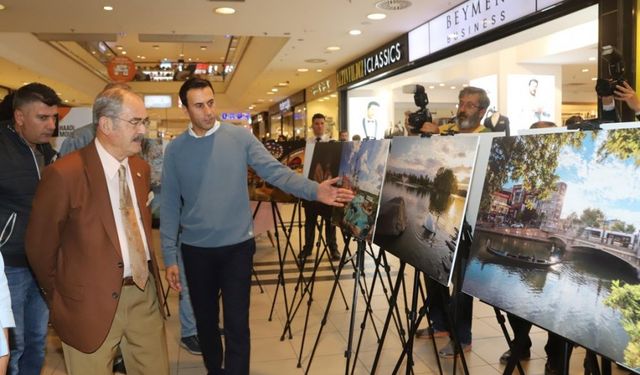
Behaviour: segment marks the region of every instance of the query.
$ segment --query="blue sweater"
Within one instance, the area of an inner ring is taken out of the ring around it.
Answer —
[[[237,244],[253,237],[252,213],[249,205],[247,179],[247,166],[252,167],[260,177],[283,190],[307,200],[315,200],[318,184],[303,177],[277,161],[251,133],[245,129],[222,123],[219,129],[212,134],[201,138],[194,138],[187,130],[167,145],[164,158],[161,188],[160,230],[163,255],[166,267],[177,263],[178,239],[179,231],[181,242],[198,247],[217,247]]]

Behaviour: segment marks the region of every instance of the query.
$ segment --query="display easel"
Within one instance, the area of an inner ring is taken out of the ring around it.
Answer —
[[[305,374],[308,374],[326,322],[332,303],[341,273],[346,263],[355,257],[354,274],[354,286],[351,309],[351,313],[347,346],[344,355],[346,359],[345,374],[349,374],[350,368],[352,373],[355,371],[355,365],[359,348],[362,340],[362,331],[361,331],[356,352],[356,357],[353,358],[353,368],[351,365],[355,322],[357,310],[358,288],[362,293],[366,303],[365,310],[365,320],[361,325],[361,330],[365,329],[367,316],[374,322],[371,306],[371,297],[376,284],[372,283],[371,289],[367,290],[366,283],[364,279],[364,257],[366,253],[366,242],[362,240],[356,240],[357,246],[355,255],[352,255],[348,245],[351,236],[345,236],[345,245],[338,270],[321,323],[306,369]],[[378,268],[379,260],[384,258],[378,257],[376,263],[376,273],[382,281]],[[379,342],[378,331],[373,322],[375,333]],[[389,268],[386,264],[385,271],[389,272]],[[302,348],[299,355],[302,356]]]
[[[339,268],[335,266],[329,254],[328,247],[323,235],[323,228],[328,224],[325,218],[322,218],[319,224],[316,224],[316,229],[319,233],[318,241],[315,243],[316,249],[316,256],[313,262],[311,274],[308,279],[304,276],[306,257],[299,260],[295,257],[299,270],[297,281],[294,287],[294,293],[291,303],[286,311],[287,318],[280,340],[283,341],[287,332],[289,332],[289,339],[292,339],[291,324],[303,302],[305,295],[308,294],[307,311],[305,318],[302,343],[300,353],[302,353],[307,330],[310,308],[313,301],[313,295],[316,279],[316,275],[324,258],[329,259],[330,267],[335,277],[338,277],[337,272]],[[344,293],[340,284],[338,285],[346,310],[348,310],[348,305]],[[296,298],[299,298],[296,304]]]

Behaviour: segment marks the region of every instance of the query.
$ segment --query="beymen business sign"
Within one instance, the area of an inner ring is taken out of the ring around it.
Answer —
[[[532,0],[469,0],[457,6],[415,29],[409,32],[409,60],[412,61],[476,36],[493,29],[562,2],[562,0],[546,0],[542,1]]]
[[[406,34],[401,37],[362,57],[344,67],[340,68],[336,74],[337,86],[340,87],[352,84],[362,80],[404,65],[408,62],[408,42]]]

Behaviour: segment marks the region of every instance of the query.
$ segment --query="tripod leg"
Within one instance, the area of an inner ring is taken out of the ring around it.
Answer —
[[[255,268],[252,267],[252,273],[254,278],[256,282],[259,287],[261,294],[265,293],[261,283],[259,278],[256,272]]]
[[[391,296],[389,300],[390,305],[389,310],[387,314],[383,328],[381,337],[376,353],[372,367],[371,374],[375,374],[382,350],[383,348],[384,342],[391,318],[393,316],[394,310],[397,306],[397,299],[402,281],[403,276],[406,264],[405,262],[401,261],[398,273],[394,287]]]
[[[414,269],[414,276],[412,292],[411,305],[408,316],[409,318],[409,328],[408,341],[404,347],[393,371],[393,375],[397,373],[403,361],[405,354],[407,357],[406,374],[408,375],[412,373],[413,369],[413,346],[415,334],[417,327],[416,321],[417,317],[417,311],[419,288],[419,278],[420,272],[416,269]]]

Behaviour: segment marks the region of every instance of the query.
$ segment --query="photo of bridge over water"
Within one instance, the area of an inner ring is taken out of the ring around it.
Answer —
[[[636,369],[640,368],[640,307],[640,193],[640,131],[636,129],[620,129],[610,131],[566,133],[495,138],[493,142],[474,235],[474,239],[464,281],[463,291],[501,309],[512,313],[602,355]]]

